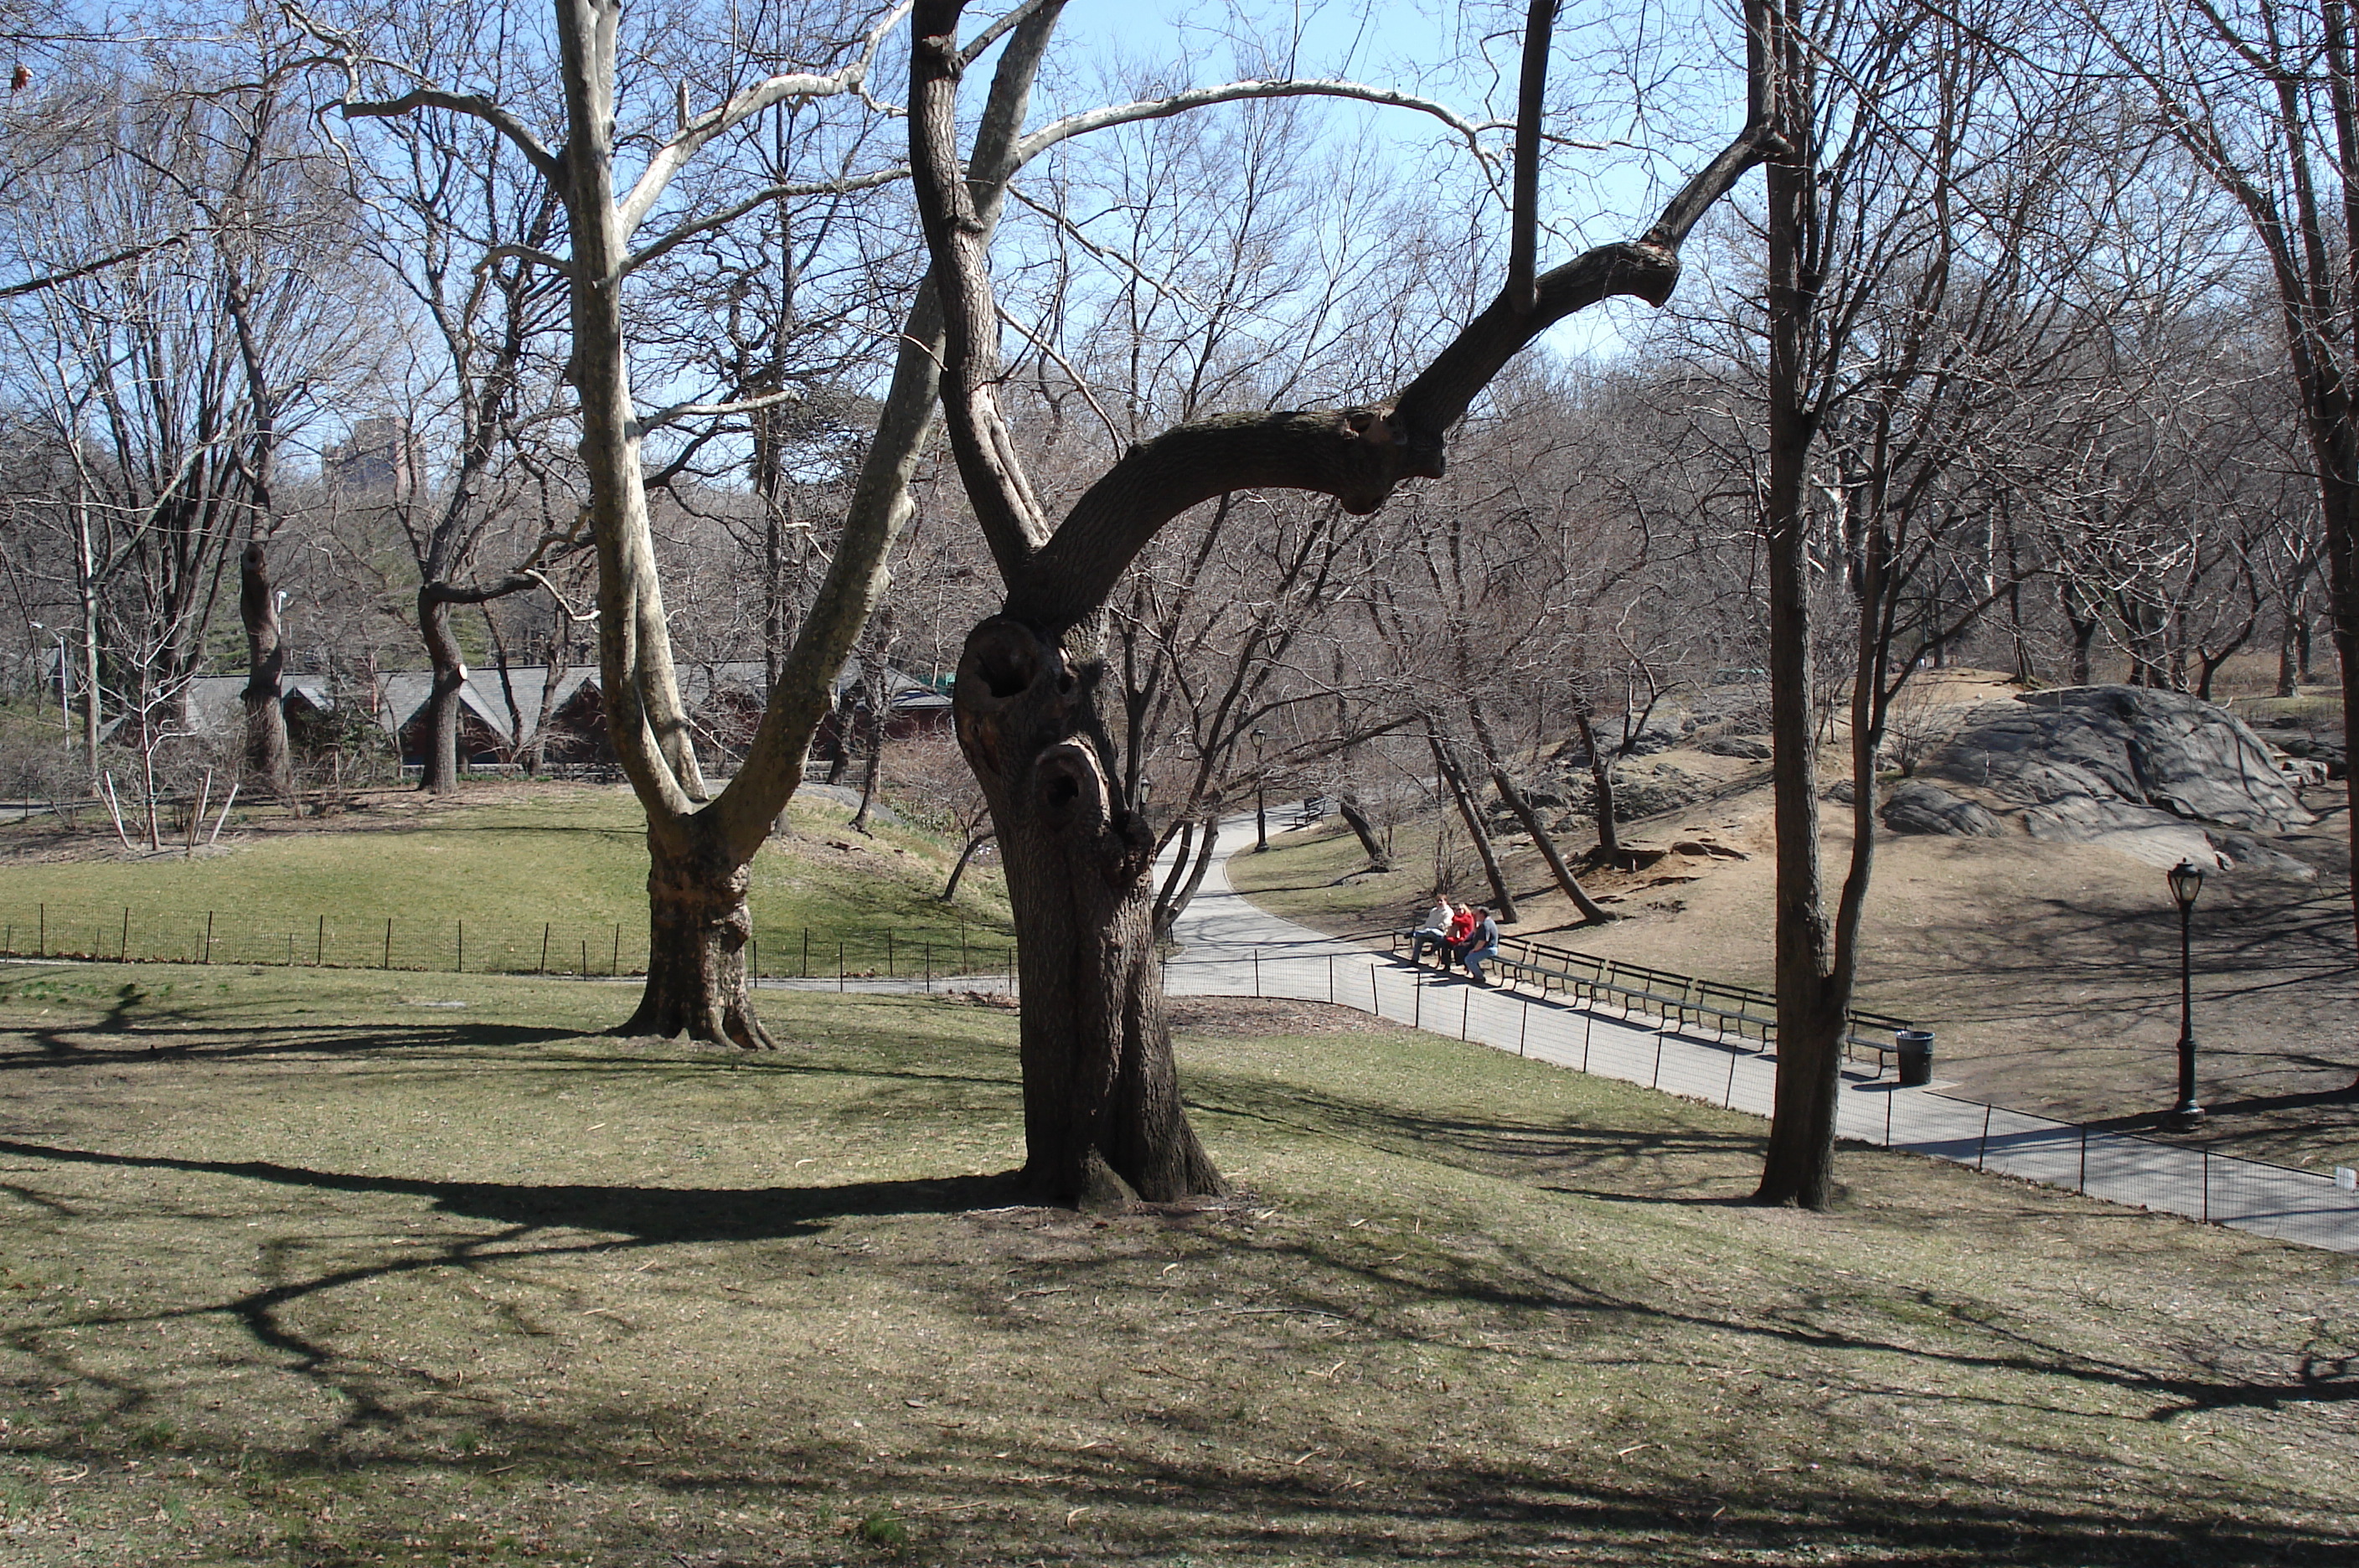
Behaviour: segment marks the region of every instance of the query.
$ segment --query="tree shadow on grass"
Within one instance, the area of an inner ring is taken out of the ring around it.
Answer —
[[[859,1215],[945,1214],[1018,1203],[1020,1195],[1014,1172],[803,1187],[719,1188],[446,1181],[321,1171],[265,1160],[226,1161],[116,1154],[0,1138],[0,1154],[68,1164],[224,1176],[320,1191],[403,1195],[429,1199],[437,1212],[532,1229],[562,1228],[614,1234],[646,1244],[776,1239],[811,1233],[826,1220]]]

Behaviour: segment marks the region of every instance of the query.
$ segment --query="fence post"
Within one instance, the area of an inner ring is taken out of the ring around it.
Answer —
[[[1736,1056],[1734,1051],[1729,1053],[1729,1067],[1723,1102],[1723,1108],[1733,1108],[1733,1084]]]
[[[1657,1032],[1658,1047],[1650,1088],[1658,1088],[1660,1070],[1664,1046],[1665,1035],[1659,1029]]]
[[[614,942],[613,957],[610,964],[610,975],[619,976],[619,969],[620,923],[614,926]]]
[[[38,933],[37,952],[38,955],[43,958],[47,958],[46,942],[46,902],[38,905]]]
[[[810,927],[806,926],[802,933],[802,953],[799,973],[799,977],[809,979],[810,936]]]
[[[394,917],[388,917],[386,922],[383,967],[389,972],[394,929]]]
[[[203,963],[207,964],[211,964],[211,953],[213,942],[214,911],[208,911]]]
[[[124,910],[123,927],[118,956],[118,962],[127,962],[128,931],[130,922],[131,909],[127,907]]]
[[[1381,1006],[1375,965],[1372,963],[1369,974],[1371,985],[1372,1015],[1381,1019]]]
[[[1530,1011],[1529,1000],[1523,1001],[1518,1040],[1518,1057],[1526,1057]]]
[[[962,918],[960,921],[960,944],[961,963],[960,973],[962,975],[970,972],[971,963],[968,951],[968,934],[966,921]]]
[[[544,922],[544,936],[541,951],[539,965],[538,973],[545,974],[547,970],[548,955],[551,934],[551,923]]]
[[[925,944],[924,958],[925,989],[929,995],[931,988],[931,945],[929,940]]]
[[[456,921],[456,956],[455,972],[463,974],[463,919]]]
[[[1462,1023],[1461,1035],[1462,1042],[1469,1039],[1469,1020],[1471,1014],[1471,989],[1462,990]]]
[[[886,933],[887,953],[886,979],[894,978],[896,975],[895,953],[895,933],[889,927]]]
[[[1258,946],[1255,946],[1252,952],[1253,970],[1256,999],[1260,999],[1262,993]]]
[[[582,942],[581,976],[584,978],[590,977],[591,974],[587,951],[587,942],[585,937]]]
[[[846,989],[845,975],[845,943],[840,939],[839,945],[839,993],[842,993]]]
[[[2202,1160],[2201,1171],[2202,1184],[2202,1222],[2210,1224],[2210,1176],[2212,1162],[2212,1150],[2207,1145],[2201,1151]]]
[[[760,977],[760,971],[758,960],[758,939],[749,935],[748,943],[748,958],[749,978],[752,983],[758,984]]]
[[[1412,975],[1413,991],[1413,1004],[1412,1029],[1421,1029],[1421,996],[1424,985],[1424,974],[1421,966]]]
[[[2081,1129],[2078,1187],[2078,1191],[2085,1196],[2089,1129],[2087,1124],[2081,1124]]]
[[[1589,1070],[1592,1029],[1593,1024],[1593,1015],[1584,1010],[1583,1052],[1581,1070],[1586,1074]]]
[[[1985,1116],[1977,1159],[1977,1171],[1984,1170],[1989,1132],[1993,1107],[1986,1103],[1985,1109]]]
[[[1886,1114],[1885,1134],[1885,1146],[1888,1150],[1892,1145],[1892,1129],[1894,1099],[1897,1096],[1892,1091],[1886,1090]]]
[[[315,968],[324,966],[324,930],[325,917],[322,913],[318,919],[318,926],[315,951]]]
[[[1329,1005],[1333,1005],[1335,1001],[1334,954],[1331,952],[1327,956],[1327,985]]]

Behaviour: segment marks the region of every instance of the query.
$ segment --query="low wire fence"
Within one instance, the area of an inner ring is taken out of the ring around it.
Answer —
[[[0,908],[0,956],[107,962],[255,965],[616,978],[645,973],[648,948],[646,922],[453,918],[322,912],[260,914],[241,910],[166,913],[129,907],[37,903],[22,908]],[[986,928],[830,928],[765,925],[757,916],[747,953],[749,973],[766,980],[922,980],[1014,976],[1016,949],[1005,933]]]
[[[1225,955],[1185,954],[1164,964],[1167,991],[1332,1002],[1394,1022],[1733,1109],[1767,1116],[1774,1105],[1776,1056],[1757,1040],[1717,1036],[1711,1027],[1598,1000],[1473,985],[1361,950],[1321,945],[1312,950],[1254,947]],[[1839,1138],[1945,1160],[2130,1206],[2157,1210],[2329,1250],[2359,1253],[2359,1190],[2343,1187],[2341,1177],[2231,1154],[2191,1139],[2154,1138],[2104,1125],[2045,1116],[1931,1089],[1906,1089],[1883,1071],[1846,1077],[1838,1107]]]

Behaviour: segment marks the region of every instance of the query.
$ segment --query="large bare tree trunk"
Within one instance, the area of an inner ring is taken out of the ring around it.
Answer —
[[[284,800],[294,792],[283,700],[286,658],[276,595],[269,579],[265,550],[259,540],[247,543],[242,559],[240,608],[248,646],[249,679],[243,694],[246,723],[246,765],[249,775]]]
[[[617,1031],[621,1034],[733,1042],[746,1049],[770,1049],[775,1043],[751,1007],[745,952],[753,929],[747,903],[748,861],[713,829],[713,819],[701,814],[649,825],[650,947],[647,985],[636,1012]]]
[[[1763,524],[1767,544],[1773,800],[1776,844],[1774,931],[1777,1058],[1772,1124],[1757,1201],[1821,1209],[1831,1203],[1843,998],[1830,982],[1833,958],[1821,867],[1816,779],[1817,733],[1811,644],[1806,483],[1816,416],[1807,406],[1810,318],[1820,278],[1806,265],[1803,236],[1816,169],[1810,135],[1814,116],[1797,85],[1787,122],[1799,147],[1768,165],[1768,474]],[[1795,0],[1787,0],[1789,29],[1779,40],[1788,49],[1800,33]],[[1801,82],[1801,61],[1789,56],[1782,84]]]
[[[1157,531],[1190,506],[1233,491],[1273,486],[1329,494],[1356,516],[1375,510],[1403,480],[1443,474],[1447,433],[1516,354],[1555,321],[1613,294],[1664,302],[1678,280],[1680,246],[1694,223],[1776,140],[1756,92],[1745,131],[1678,192],[1641,240],[1596,248],[1540,276],[1533,266],[1539,117],[1554,0],[1533,0],[1526,27],[1514,238],[1505,288],[1388,406],[1212,416],[1134,444],[1054,525],[1041,507],[999,403],[1001,325],[988,262],[994,158],[958,159],[958,84],[968,65],[958,34],[962,0],[919,0],[912,22],[910,116],[912,184],[944,310],[944,417],[965,493],[1008,593],[1002,612],[970,635],[954,696],[962,745],[994,809],[1022,945],[1027,1173],[1043,1191],[1073,1197],[1173,1197],[1221,1188],[1180,1106],[1145,910],[1153,838],[1128,804],[1099,695],[1098,631],[1110,593]],[[1021,8],[1016,41],[1054,27],[1060,0]],[[1756,67],[1764,14],[1747,0]]]
[[[1101,670],[1084,666],[1016,620],[995,615],[969,636],[953,694],[961,745],[991,804],[1017,932],[1022,990],[1021,1040],[1029,1186],[1049,1200],[1095,1205],[1222,1192],[1225,1187],[1188,1123],[1179,1092],[1157,966],[1150,906],[1153,837],[1118,795],[1108,733],[1093,704]]]

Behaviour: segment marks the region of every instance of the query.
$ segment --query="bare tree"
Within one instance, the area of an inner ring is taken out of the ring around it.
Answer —
[[[1008,593],[1001,610],[969,635],[955,693],[962,744],[993,804],[1021,943],[1025,996],[1023,1042],[1029,1181],[1060,1200],[1173,1199],[1222,1187],[1180,1105],[1157,979],[1148,915],[1152,838],[1125,783],[1104,657],[1104,605],[1130,563],[1172,517],[1220,495],[1267,486],[1331,494],[1354,515],[1374,511],[1404,479],[1441,474],[1446,434],[1478,393],[1532,337],[1574,311],[1616,293],[1661,302],[1678,279],[1678,247],[1694,223],[1765,152],[1772,137],[1763,114],[1680,191],[1642,240],[1600,247],[1541,276],[1535,267],[1539,136],[1553,0],[1531,6],[1520,90],[1514,226],[1506,288],[1388,406],[1199,418],[1134,446],[1051,527],[1001,413],[998,307],[989,268],[989,229],[954,151],[958,86],[966,55],[957,36],[961,0],[925,0],[914,18],[910,122],[915,188],[945,308],[944,413],[964,485]],[[1754,62],[1763,63],[1762,13],[1748,8]],[[1050,0],[1027,16],[1051,23],[1060,7]]]

